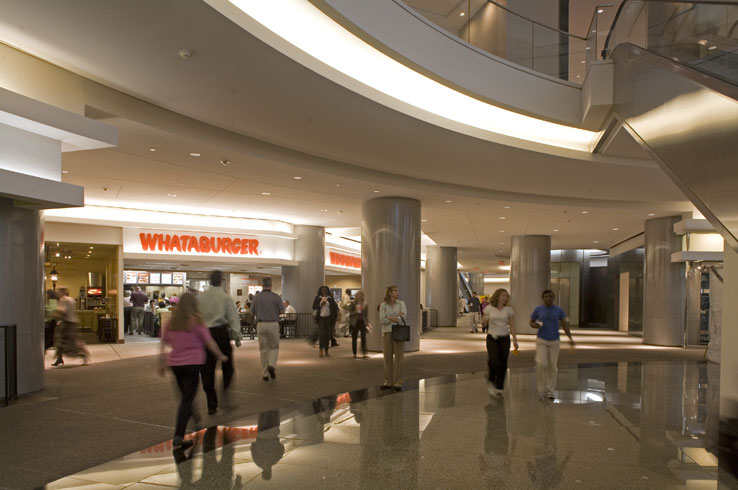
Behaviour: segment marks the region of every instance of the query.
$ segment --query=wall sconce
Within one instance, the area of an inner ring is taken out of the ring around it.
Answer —
[[[56,283],[58,280],[58,273],[54,267],[50,273],[50,280],[52,281],[52,285],[54,292],[56,288]]]

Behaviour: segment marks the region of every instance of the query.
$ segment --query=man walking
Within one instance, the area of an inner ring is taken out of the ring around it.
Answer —
[[[141,292],[141,286],[136,286],[134,291],[131,296],[130,300],[132,304],[131,317],[131,326],[132,330],[131,333],[136,333],[140,335],[143,327],[145,311],[145,308],[148,302],[147,296]]]
[[[541,294],[544,304],[536,307],[531,315],[529,325],[537,330],[536,349],[536,385],[538,398],[542,400],[546,399],[555,400],[554,392],[557,375],[557,365],[560,348],[559,324],[563,328],[571,343],[571,348],[575,345],[572,338],[567,317],[563,309],[553,303],[555,295],[552,290],[546,290]]]
[[[477,295],[477,291],[473,291],[472,297],[470,300],[468,305],[472,323],[472,333],[477,333],[477,327],[480,323],[481,320],[480,315],[480,300]]]
[[[227,295],[222,286],[223,282],[223,275],[221,271],[217,270],[211,273],[210,279],[211,287],[204,292],[198,295],[198,306],[205,322],[209,328],[211,336],[228,360],[221,363],[223,379],[223,393],[224,403],[227,399],[226,394],[234,373],[231,338],[235,340],[236,346],[240,347],[241,343],[240,320],[233,299]],[[206,363],[202,371],[203,388],[207,396],[208,414],[214,414],[218,407],[218,399],[215,388],[215,370],[217,359],[213,354],[207,351]]]
[[[263,277],[262,282],[263,291],[254,298],[252,309],[256,323],[260,355],[262,377],[264,381],[276,378],[276,366],[279,349],[279,319],[281,314],[285,312],[285,306],[280,296],[271,291],[272,281],[270,277]]]

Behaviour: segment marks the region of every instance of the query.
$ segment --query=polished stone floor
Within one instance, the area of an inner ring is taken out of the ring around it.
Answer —
[[[512,368],[503,398],[489,397],[483,373],[428,378],[407,383],[402,392],[386,393],[375,387],[312,400],[294,408],[275,410],[189,433],[195,444],[191,451],[172,451],[171,440],[47,484],[46,489],[264,488],[473,489],[482,488],[641,489],[714,489],[731,487],[718,485],[716,448],[719,366],[702,362],[659,362],[568,365],[560,367],[555,402],[535,400],[533,368]]]

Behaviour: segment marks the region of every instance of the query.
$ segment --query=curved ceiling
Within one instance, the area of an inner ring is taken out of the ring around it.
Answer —
[[[84,184],[89,199],[166,205],[174,187],[191,190],[191,205],[211,207],[229,215],[232,199],[237,199],[236,214],[257,214],[267,208],[285,218],[327,226],[357,226],[360,201],[377,195],[374,190],[417,197],[423,201],[426,232],[439,244],[458,246],[483,267],[509,250],[509,239],[499,237],[501,230],[476,220],[486,217],[496,221],[505,209],[516,209],[502,235],[551,232],[560,222],[561,238],[554,238],[554,248],[591,247],[594,240],[608,246],[639,232],[648,213],[673,214],[689,209],[682,194],[656,166],[646,161],[589,156],[575,160],[558,151],[548,154],[493,143],[440,128],[373,102],[322,77],[261,42],[198,0],[95,0],[40,1],[5,0],[0,18],[0,37],[2,41],[73,72],[174,113],[189,123],[161,128],[153,106],[131,111],[122,119],[98,112],[88,84],[87,103],[89,114],[105,118],[121,129],[121,148],[65,155],[66,181]],[[225,156],[235,163],[218,169],[217,162]],[[276,190],[263,197],[260,190],[271,182]],[[184,48],[193,51],[186,61],[176,54]],[[579,214],[595,207],[601,211],[601,216]],[[198,161],[188,155],[195,150],[203,155]],[[153,155],[149,147],[163,147]]]

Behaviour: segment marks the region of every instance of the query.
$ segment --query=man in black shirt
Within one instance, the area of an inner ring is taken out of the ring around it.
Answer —
[[[471,317],[472,323],[472,333],[477,333],[477,327],[480,322],[480,301],[475,290],[471,298],[468,305]]]

